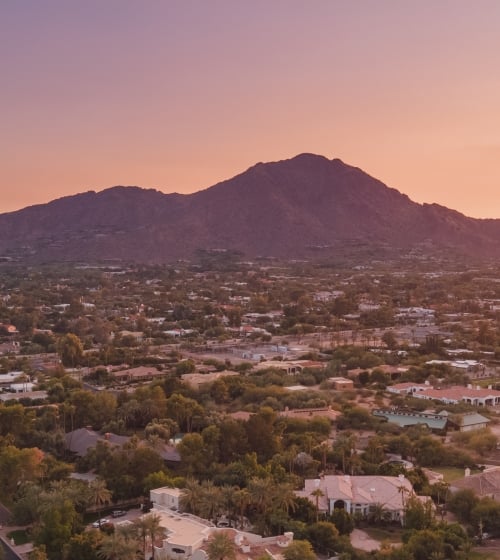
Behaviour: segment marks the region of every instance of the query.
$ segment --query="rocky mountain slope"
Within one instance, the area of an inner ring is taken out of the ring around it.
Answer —
[[[288,160],[270,163],[260,163],[231,179],[190,195],[164,194],[155,190],[135,187],[113,187],[98,193],[91,191],[0,215],[0,257],[30,260],[34,262],[82,261],[114,259],[143,262],[167,262],[182,258],[191,258],[199,249],[212,250],[228,249],[240,251],[247,257],[270,256],[285,258],[310,258],[319,254],[323,256],[354,244],[404,251],[423,246],[485,256],[500,255],[500,220],[477,220],[437,205],[418,204],[360,170],[338,160],[310,154],[303,154]]]

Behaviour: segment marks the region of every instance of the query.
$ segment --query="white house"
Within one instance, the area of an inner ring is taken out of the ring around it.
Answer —
[[[296,492],[297,496],[307,498],[316,506],[320,512],[331,513],[336,509],[344,509],[351,514],[356,514],[366,517],[378,506],[382,506],[386,515],[389,519],[403,522],[405,503],[409,496],[415,495],[410,481],[401,474],[397,477],[383,476],[360,476],[338,475],[326,475],[318,479],[306,479],[304,490]]]

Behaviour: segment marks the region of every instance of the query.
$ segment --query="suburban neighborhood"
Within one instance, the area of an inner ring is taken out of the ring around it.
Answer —
[[[107,265],[22,270],[6,263],[0,271],[0,466],[1,536],[6,547],[24,559],[155,558],[161,560],[230,558],[259,560],[401,558],[464,558],[470,549],[487,559],[500,533],[500,416],[500,290],[494,266],[465,272],[448,261],[422,263],[418,260],[337,266],[303,262],[223,262],[218,254],[216,260],[160,267]]]

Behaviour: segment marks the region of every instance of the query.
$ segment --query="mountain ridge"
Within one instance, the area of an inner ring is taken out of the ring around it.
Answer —
[[[0,215],[0,257],[45,262],[118,259],[145,262],[168,262],[181,258],[191,258],[200,249],[230,249],[252,257],[259,255],[285,258],[314,257],[318,247],[334,249],[353,242],[405,252],[425,243],[441,250],[450,249],[459,253],[489,256],[500,256],[500,220],[470,218],[457,211],[435,204],[420,204],[363,171],[336,158],[330,160],[324,156],[304,153],[287,160],[255,164],[245,171],[205,189],[190,194],[164,193],[156,189],[133,186],[116,186],[100,191],[91,190]]]

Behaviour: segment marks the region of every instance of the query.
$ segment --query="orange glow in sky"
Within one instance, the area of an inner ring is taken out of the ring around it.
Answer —
[[[0,213],[88,190],[100,190],[117,184],[153,187],[166,192],[194,192],[231,177],[258,162],[284,159],[309,151],[356,166],[419,202],[436,202],[470,216],[500,218],[500,2],[496,0],[420,0],[416,3],[397,0],[211,0],[84,0],[29,0],[5,2],[0,8],[0,63],[2,116],[0,140]]]

